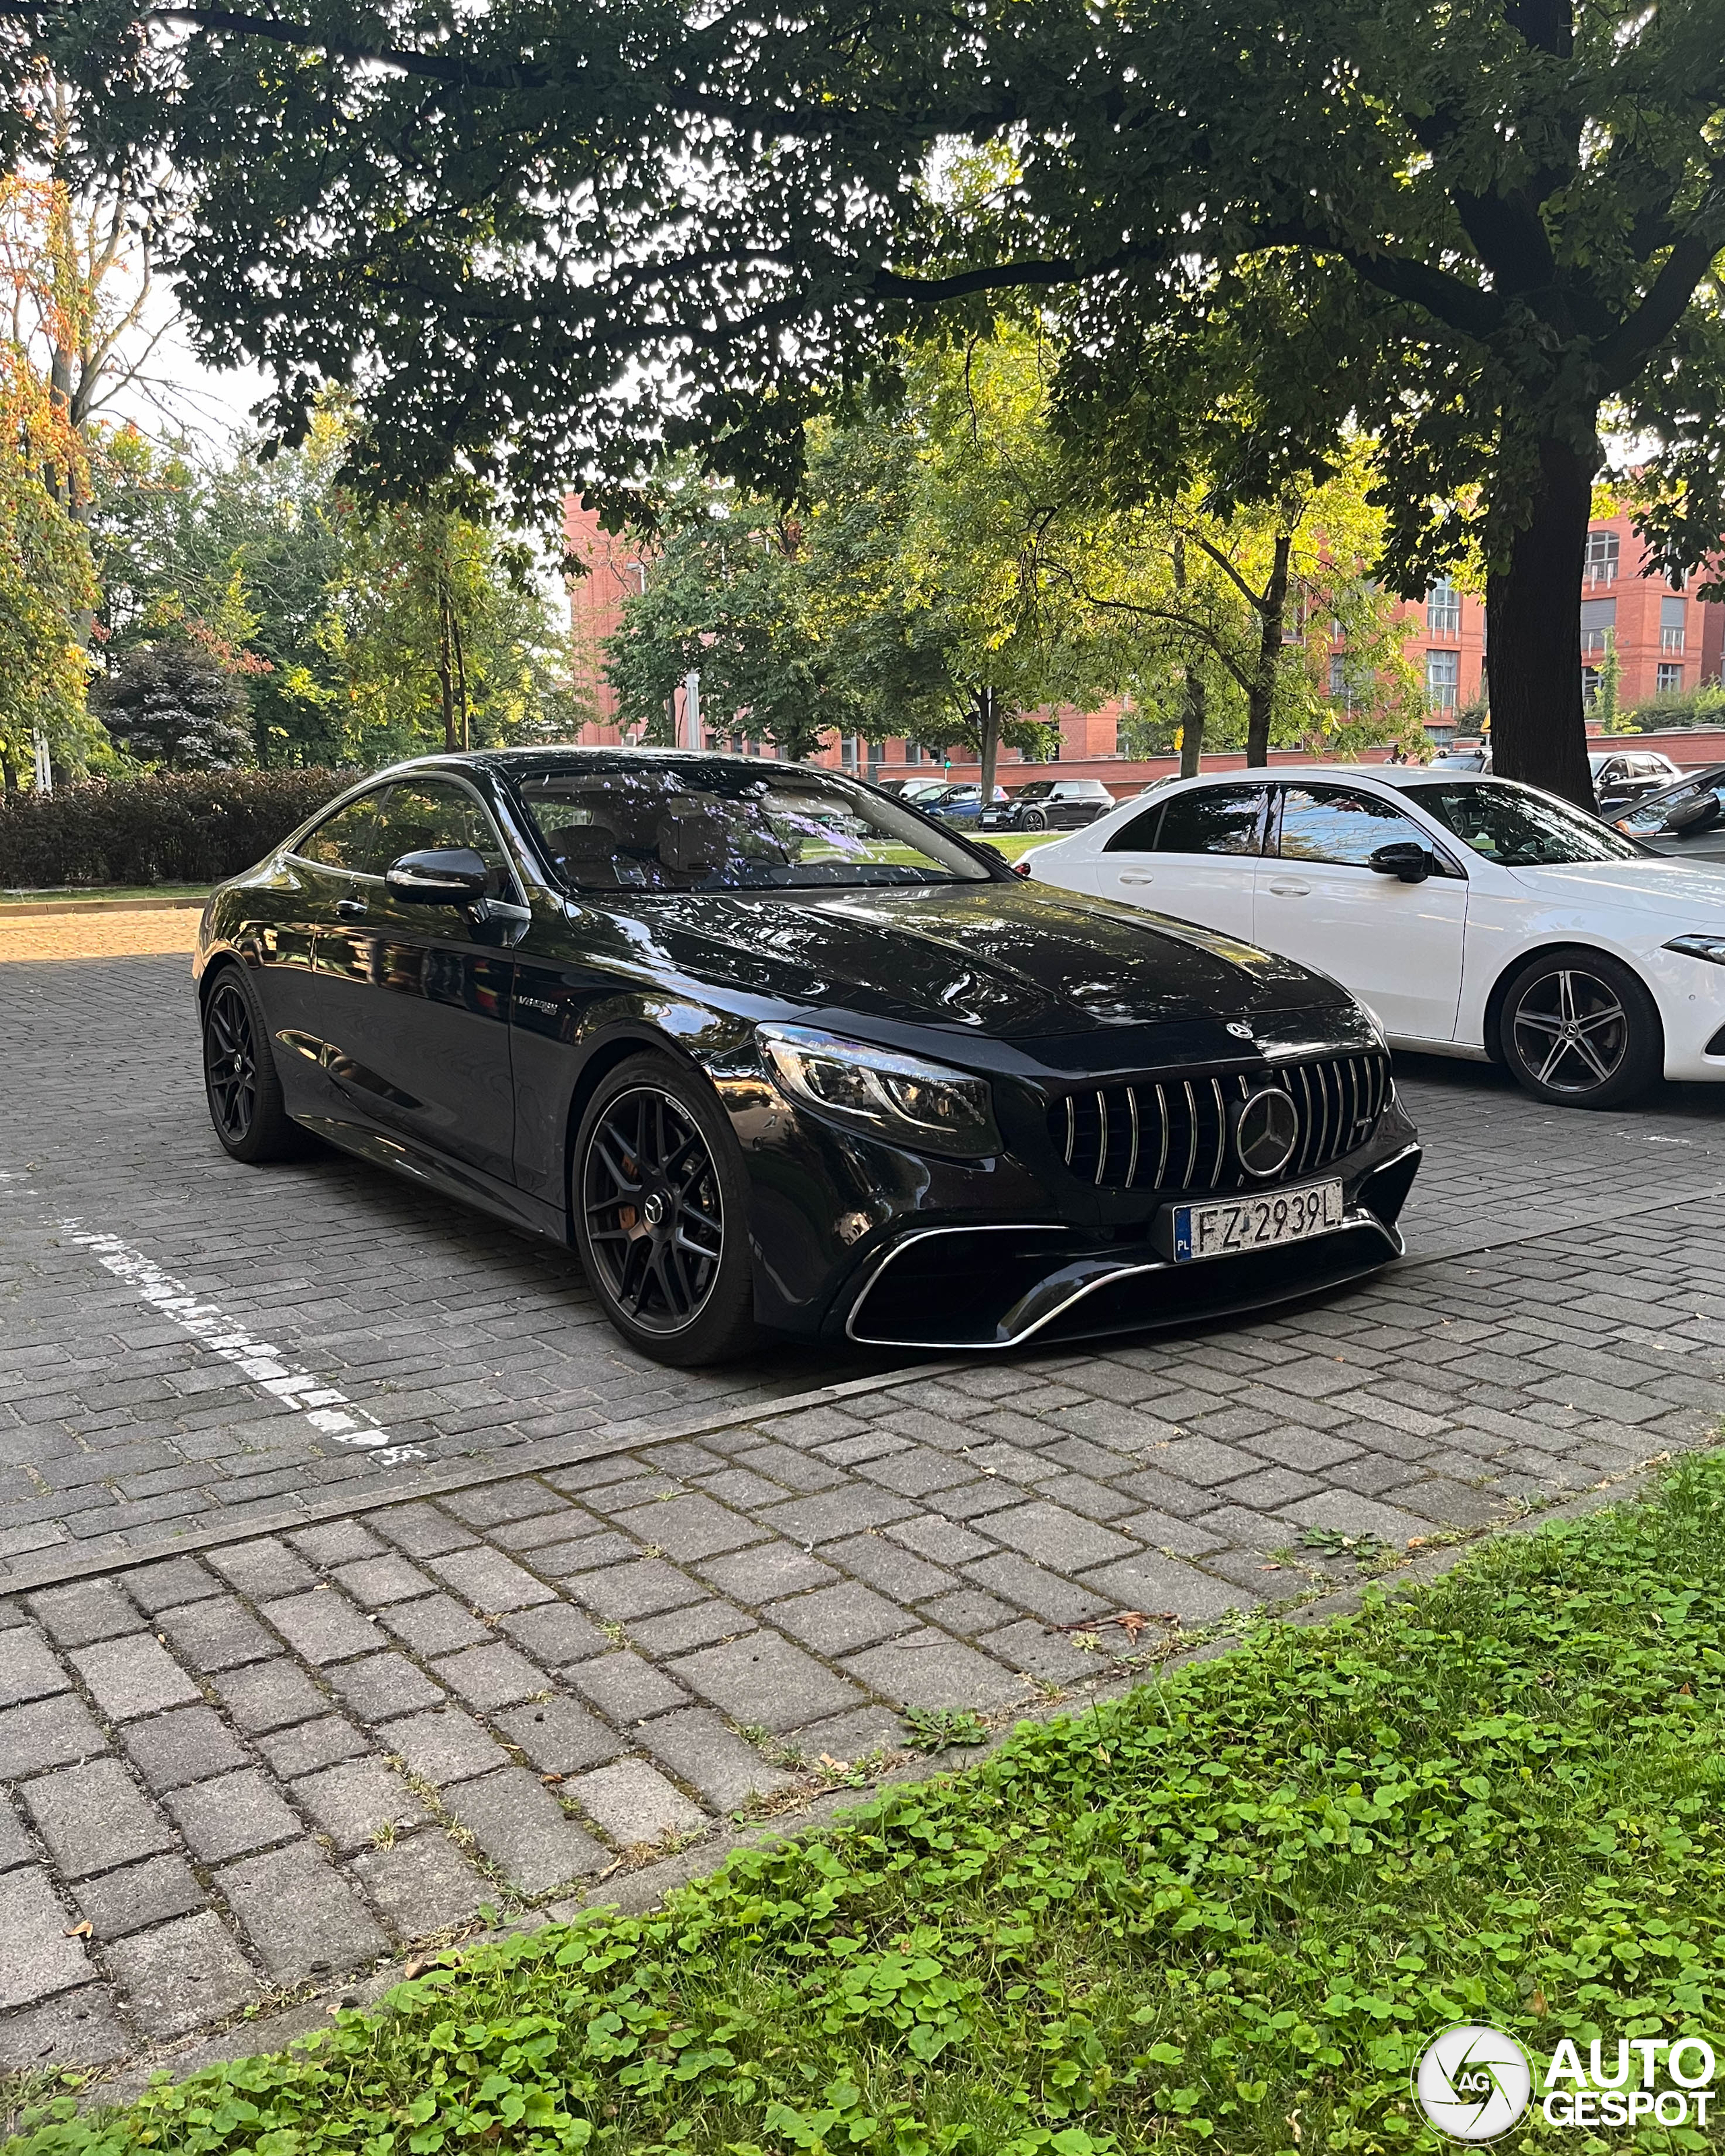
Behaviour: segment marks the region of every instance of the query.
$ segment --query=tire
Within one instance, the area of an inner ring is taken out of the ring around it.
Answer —
[[[1030,809],[1024,812],[1020,820],[1019,828],[1024,832],[1039,832],[1045,830],[1048,827],[1047,817],[1042,810]]]
[[[249,1166],[296,1157],[303,1150],[303,1134],[286,1112],[267,1031],[252,984],[242,968],[230,964],[222,968],[204,1000],[202,1026],[203,1056],[207,1100],[215,1134],[229,1157]]]
[[[1643,1094],[1663,1070],[1663,1037],[1658,1011],[1643,983],[1628,967],[1604,953],[1580,948],[1546,952],[1531,961],[1513,977],[1503,998],[1498,1021],[1500,1045],[1507,1068],[1532,1096],[1553,1105],[1599,1109],[1618,1107]]]
[[[603,1076],[580,1119],[572,1160],[570,1200],[576,1246],[589,1283],[611,1323],[629,1344],[655,1361],[679,1368],[716,1363],[743,1355],[759,1342],[747,1226],[747,1183],[740,1151],[724,1113],[704,1081],[666,1056],[649,1052],[629,1058]]]

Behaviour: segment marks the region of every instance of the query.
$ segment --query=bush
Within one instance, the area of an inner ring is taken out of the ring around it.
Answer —
[[[1635,704],[1625,716],[1636,730],[1648,732],[1670,728],[1717,726],[1725,722],[1725,690],[1715,682],[1676,693],[1667,693]]]
[[[0,803],[0,888],[213,882],[241,871],[262,858],[300,822],[360,774],[350,771],[295,770],[159,773],[71,784],[49,794],[13,795]]]

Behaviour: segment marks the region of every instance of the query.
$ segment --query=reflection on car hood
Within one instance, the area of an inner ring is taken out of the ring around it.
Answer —
[[[1661,855],[1628,861],[1587,863],[1516,869],[1509,871],[1517,883],[1555,903],[1657,917],[1706,928],[1725,925],[1725,865]]]
[[[886,1019],[968,1027],[1027,1038],[1197,1016],[1225,1017],[1352,1004],[1336,984],[1291,962],[1197,927],[1078,894],[1043,892],[1021,882],[766,894],[690,892],[630,907],[626,932],[678,971],[805,1004],[832,1004]]]

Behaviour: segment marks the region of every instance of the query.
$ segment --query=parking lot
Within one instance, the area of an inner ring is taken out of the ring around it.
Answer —
[[[259,1173],[228,1163],[206,1126],[185,958],[163,916],[111,916],[98,932],[0,926],[0,2065],[118,2058],[346,1978],[493,1908],[562,1907],[751,1811],[783,1816],[901,1755],[908,1712],[970,1711],[997,1722],[1274,1602],[1592,1487],[1710,1434],[1725,1403],[1725,1096],[1670,1088],[1636,1111],[1594,1116],[1544,1111],[1479,1066],[1404,1061],[1399,1080],[1429,1148],[1400,1268],[1326,1302],[1253,1323],[958,1368],[789,1352],[720,1373],[669,1373],[630,1354],[596,1316],[572,1257],[334,1156]]]

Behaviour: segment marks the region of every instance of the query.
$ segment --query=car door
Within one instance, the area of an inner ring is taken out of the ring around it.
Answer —
[[[1255,941],[1337,978],[1364,1003],[1391,1035],[1403,1040],[1453,1040],[1461,993],[1468,891],[1465,872],[1398,803],[1364,788],[1318,783],[1275,786],[1265,859],[1259,875]],[[1371,856],[1383,846],[1417,843],[1432,859],[1433,874],[1409,884],[1370,868]]]
[[[342,1003],[339,988],[319,968],[318,941],[338,933],[347,913],[362,912],[379,844],[378,824],[386,789],[379,786],[353,798],[326,819],[282,857],[284,884],[270,893],[270,922],[261,932],[259,984],[266,1022],[282,1053],[277,1061],[290,1107],[303,1112],[322,1111],[329,1104],[328,1067],[336,1053]]]
[[[1255,890],[1266,791],[1260,783],[1214,784],[1159,798],[1110,834],[1093,864],[1096,893],[1194,921],[1244,941],[1253,942]]]
[[[513,1180],[514,1105],[510,1022],[515,963],[504,929],[478,919],[474,908],[421,903],[393,896],[381,874],[366,881],[360,908],[319,941],[319,969],[343,1004],[337,1038],[343,1054],[332,1073],[367,1121],[503,1181]],[[423,778],[391,786],[378,822],[378,870],[406,854],[433,848],[469,848],[484,858],[491,874],[490,896],[516,903],[519,895],[506,848],[480,798],[453,778]]]

